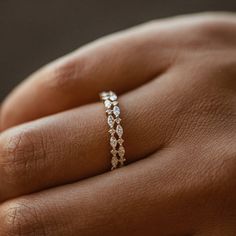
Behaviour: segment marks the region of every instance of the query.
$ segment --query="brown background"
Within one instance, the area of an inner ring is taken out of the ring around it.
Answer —
[[[236,0],[158,0],[128,0],[126,1],[100,0],[9,0],[0,0],[0,100],[18,83],[37,68],[62,55],[69,52],[86,43],[104,35],[153,19],[186,13],[217,10],[222,11],[236,11]]]

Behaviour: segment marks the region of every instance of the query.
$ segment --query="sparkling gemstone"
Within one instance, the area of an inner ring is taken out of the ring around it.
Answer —
[[[105,100],[104,104],[106,108],[109,108],[107,109],[111,108],[112,104],[113,103],[109,100]]]
[[[113,148],[115,148],[117,144],[117,140],[116,139],[113,135],[110,139],[110,143]]]
[[[109,94],[110,93],[103,91],[105,92],[101,92],[100,95],[101,96],[105,96]]]
[[[120,108],[118,106],[114,106],[113,111],[114,114],[117,118],[120,114]]]
[[[117,167],[117,166],[119,162],[120,161],[116,158],[118,157],[113,156],[111,161],[112,167]]]
[[[114,129],[110,129],[108,132],[112,135],[114,135],[116,131]]]
[[[119,158],[120,166],[124,166],[124,162],[127,160],[125,158],[121,158],[120,160]]]
[[[99,94],[101,95],[99,96],[104,97],[108,95],[108,93],[107,92],[103,92]]]
[[[110,100],[112,101],[116,101],[117,99],[117,95],[113,93],[110,93]]]
[[[118,144],[121,145],[125,142],[124,141],[121,137],[119,140],[118,138]]]
[[[122,158],[123,158],[125,154],[125,150],[123,146],[120,146],[118,152],[119,156]]]
[[[112,128],[114,124],[114,119],[112,115],[109,115],[107,121],[110,127]]]
[[[100,97],[104,100],[108,99],[109,97],[109,93],[105,92],[101,92],[103,93],[100,93]]]
[[[116,132],[120,138],[123,134],[123,129],[121,125],[117,125],[116,130]]]
[[[112,115],[112,110],[111,109],[107,109],[106,112],[107,113],[110,115],[111,113]]]
[[[113,149],[112,148],[111,153],[113,156],[117,156],[115,155],[119,152],[117,150]]]
[[[120,124],[121,120],[120,118],[116,118],[115,120],[117,124]]]
[[[115,106],[118,105],[118,101],[114,101],[112,104]]]

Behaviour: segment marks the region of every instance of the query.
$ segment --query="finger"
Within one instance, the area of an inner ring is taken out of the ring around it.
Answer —
[[[96,42],[84,47],[73,53],[45,67],[32,75],[9,96],[4,103],[1,121],[3,127],[7,128],[17,124],[75,107],[95,101],[99,92],[106,90],[114,90],[118,93],[122,93],[130,90],[142,84],[158,75],[168,67],[172,58],[170,51],[167,53],[163,46],[164,41],[160,36],[156,28],[155,23],[123,33],[119,33]]]
[[[207,153],[205,144],[183,148],[182,144],[169,148],[164,149],[146,158],[124,168],[69,185],[63,186],[31,195],[21,197],[7,202],[0,205],[0,235],[16,235],[21,234],[26,235],[30,232],[34,235],[63,236],[84,235],[88,236],[97,235],[133,235],[137,236],[150,235],[193,235],[202,228],[207,229],[212,226],[223,225],[222,216],[222,208],[224,215],[223,219],[227,219],[226,224],[234,228],[235,224],[235,208],[231,208],[235,202],[235,196],[231,194],[236,185],[228,185],[228,179],[234,172],[234,159],[228,160],[231,164],[227,162],[227,174],[222,165],[222,157],[219,151],[226,145],[219,142],[216,149],[209,145]]]
[[[180,60],[180,52],[186,53],[186,47],[198,45],[201,41],[197,38],[187,37],[183,37],[186,35],[196,35],[196,32],[201,32],[216,24],[214,14],[209,16],[206,14],[198,14],[195,16],[189,17],[183,16],[162,20],[154,21],[146,25],[99,40],[97,42],[90,44],[44,68],[34,74],[20,86],[8,97],[4,103],[2,115],[0,118],[0,125],[5,129],[11,126],[51,114],[94,101],[98,92],[105,90],[114,90],[120,93],[126,92],[143,84],[169,68],[177,58]],[[230,18],[223,13],[222,19]],[[207,28],[206,20],[210,23]]]
[[[4,132],[0,137],[0,177],[2,181],[0,188],[0,201],[7,200],[6,199],[57,185],[69,183],[85,178],[100,174],[110,169],[110,153],[109,136],[105,112],[103,104],[99,103],[94,103],[65,112],[22,125]],[[121,109],[122,124],[124,129],[124,136],[126,152],[126,157],[129,163],[140,159],[159,149],[164,147],[168,140],[170,134],[169,129],[174,133],[173,122],[166,118],[171,117],[174,98],[169,100],[164,99],[169,95],[165,88],[165,83],[161,83],[162,79],[158,79],[153,81],[146,85],[127,94],[120,96],[119,101]],[[157,108],[158,114],[153,111],[153,107]]]
[[[4,235],[21,233],[23,235],[30,231],[36,235],[44,234],[51,236],[68,235],[66,236],[81,235],[91,236],[98,235],[137,235],[192,235],[194,227],[193,212],[197,211],[202,206],[201,197],[201,193],[194,199],[196,204],[193,208],[191,204],[193,196],[186,194],[185,196],[182,192],[191,191],[192,187],[187,184],[187,179],[185,175],[189,175],[190,171],[182,172],[178,173],[178,169],[171,162],[175,157],[169,150],[165,150],[158,155],[135,163],[125,168],[70,185],[64,186],[27,196],[4,203],[0,208],[0,232]],[[179,178],[183,180],[178,182]]]
[[[0,119],[1,121],[2,110],[2,104],[0,104]],[[0,131],[1,133],[3,129],[1,125],[1,122],[0,123]]]
[[[102,104],[94,103],[76,109],[28,123],[4,132],[0,137],[0,177],[1,181],[0,196],[1,201],[24,194],[63,184],[69,183],[100,174],[110,169],[110,153],[108,129],[104,108]],[[196,90],[194,79],[191,84],[188,78],[192,76],[192,69],[182,65],[178,68],[170,70],[161,76],[130,92],[119,97],[124,134],[126,153],[126,158],[131,162],[141,159],[156,151],[167,147],[175,142],[187,142],[192,135],[189,130],[193,129],[195,137],[198,132],[206,132],[204,125],[199,125],[199,112],[187,118],[186,114],[193,114],[195,108],[203,105]],[[208,123],[214,128],[216,124],[211,118]],[[206,91],[200,89],[203,98]],[[190,84],[188,87],[178,85]],[[206,121],[204,116],[204,124]]]

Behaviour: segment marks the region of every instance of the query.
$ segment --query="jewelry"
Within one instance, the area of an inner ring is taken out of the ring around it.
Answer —
[[[103,102],[106,110],[107,117],[107,121],[109,128],[110,138],[111,152],[112,156],[111,163],[111,170],[124,166],[125,160],[126,162],[125,155],[125,149],[123,145],[124,140],[122,139],[123,133],[123,128],[121,125],[120,110],[117,98],[117,96],[114,92],[110,91],[108,92],[104,92],[100,93],[100,98]]]

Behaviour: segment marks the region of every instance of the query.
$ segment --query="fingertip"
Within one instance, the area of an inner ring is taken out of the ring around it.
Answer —
[[[10,124],[9,124],[11,120],[11,115],[10,117],[11,112],[5,108],[7,108],[6,104],[5,106],[5,101],[1,104],[0,111],[0,132],[2,132],[11,126]]]

